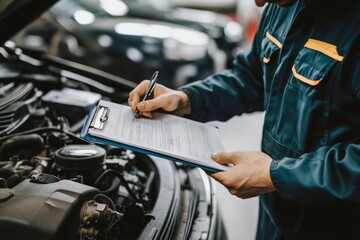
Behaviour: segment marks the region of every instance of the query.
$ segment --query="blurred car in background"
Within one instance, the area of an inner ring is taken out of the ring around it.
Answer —
[[[196,9],[200,9],[207,10],[224,14],[231,16],[233,16],[236,12],[237,5],[237,1],[250,1],[248,0],[220,0],[222,1],[214,0],[166,0],[168,1],[173,5],[179,7],[183,7]]]
[[[38,50],[21,49],[9,40],[22,28],[57,1],[53,0],[7,0],[0,2],[0,207],[0,239],[21,240],[25,239],[44,240],[129,240],[197,239],[214,240],[227,238],[217,204],[215,182],[202,170],[184,165],[124,149],[112,147],[105,144],[92,144],[81,139],[79,135],[90,107],[102,99],[126,105],[128,92],[132,90],[136,83],[94,68],[57,57]],[[70,50],[81,56],[82,52],[81,46]],[[82,27],[75,30],[82,34]]]
[[[56,4],[45,14],[32,24],[28,26],[16,36],[13,39],[19,47],[46,50],[49,54],[94,67],[132,81],[138,83],[142,80],[150,77],[156,69],[160,72],[159,83],[174,88],[194,80],[200,79],[224,68],[226,59],[221,56],[222,52],[218,48],[216,43],[209,34],[194,28],[158,19],[153,19],[137,16],[130,16],[130,9],[136,9],[136,7],[118,0],[63,0]]]
[[[210,11],[220,13],[227,16],[235,21],[241,25],[243,35],[241,43],[238,50],[243,50],[248,48],[251,44],[259,23],[262,12],[264,8],[256,6],[254,0],[224,0],[220,1],[216,0],[167,0],[174,6],[178,7]],[[162,0],[154,0],[157,1],[164,1]]]
[[[182,7],[172,4],[172,1],[166,0],[122,0],[127,5],[128,9],[127,15],[147,19],[161,20],[167,22],[175,23],[193,28],[208,34],[216,43],[218,48],[224,52],[226,57],[226,68],[231,65],[233,58],[243,41],[243,28],[237,21],[226,15],[209,10],[193,9],[185,7]],[[218,1],[219,5],[224,1]]]

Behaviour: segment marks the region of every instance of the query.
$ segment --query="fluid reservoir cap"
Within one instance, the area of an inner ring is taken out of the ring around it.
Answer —
[[[55,152],[55,162],[58,167],[69,170],[87,170],[96,168],[101,166],[105,164],[106,150],[98,146],[94,145],[69,145],[60,149]]]

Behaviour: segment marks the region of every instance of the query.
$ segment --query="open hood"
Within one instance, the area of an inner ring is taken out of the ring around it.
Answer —
[[[0,3],[0,44],[2,45],[19,31],[25,26],[34,20],[59,0],[1,0]]]

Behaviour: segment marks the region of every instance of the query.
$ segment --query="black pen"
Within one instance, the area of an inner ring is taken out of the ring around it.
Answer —
[[[147,89],[145,94],[142,100],[143,101],[144,101],[150,96],[152,92],[155,87],[158,77],[159,73],[159,71],[155,71],[151,78],[149,86]],[[139,110],[137,109],[136,108],[134,115],[133,121],[137,118],[139,114]]]

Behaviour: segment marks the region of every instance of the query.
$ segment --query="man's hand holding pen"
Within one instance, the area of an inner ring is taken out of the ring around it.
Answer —
[[[136,88],[129,93],[128,103],[130,106],[132,111],[136,114],[137,110],[139,112],[138,114],[143,117],[152,118],[153,116],[152,112],[156,110],[160,110],[166,112],[171,112],[175,114],[190,114],[190,105],[189,100],[187,96],[184,92],[170,89],[160,84],[154,83],[152,89],[150,88],[151,80],[143,80]]]

